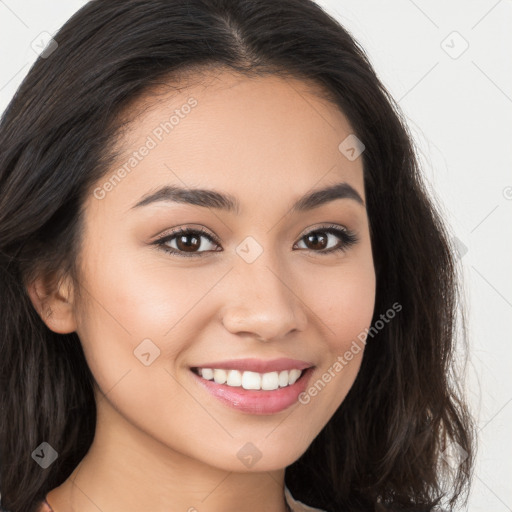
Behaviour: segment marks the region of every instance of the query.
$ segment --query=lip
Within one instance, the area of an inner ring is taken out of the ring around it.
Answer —
[[[299,379],[292,385],[274,390],[247,390],[241,387],[233,387],[226,384],[218,384],[213,381],[206,380],[191,370],[190,373],[198,384],[222,403],[241,412],[252,414],[266,415],[273,414],[280,412],[299,402],[298,399],[299,395],[304,392],[307,387],[314,369],[314,367],[309,367],[304,369]]]
[[[308,362],[287,358],[281,358],[270,360],[264,360],[253,358],[245,358],[247,359],[230,360],[204,363],[193,366],[192,368],[199,368],[222,369],[230,370],[251,371],[259,373],[266,373],[275,371],[279,371],[295,369],[304,370],[314,365]]]

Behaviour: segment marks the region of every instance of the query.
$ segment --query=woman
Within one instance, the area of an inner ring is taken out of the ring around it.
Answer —
[[[0,484],[3,509],[14,511],[214,511],[299,510],[342,511],[395,510],[424,511],[465,502],[473,460],[473,423],[452,375],[458,293],[457,270],[446,227],[424,187],[406,125],[360,47],[336,21],[310,0],[97,0],[82,7],[55,36],[56,43],[35,63],[3,116],[0,132],[1,405]]]

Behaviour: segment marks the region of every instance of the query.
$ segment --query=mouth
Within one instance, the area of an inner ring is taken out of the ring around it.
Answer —
[[[190,367],[192,377],[197,384],[210,395],[218,399],[220,403],[240,412],[251,414],[265,415],[278,413],[298,403],[299,396],[307,387],[315,367],[311,366],[301,369],[297,368],[261,373],[248,370],[240,370],[232,368],[213,368],[201,366],[203,367]]]

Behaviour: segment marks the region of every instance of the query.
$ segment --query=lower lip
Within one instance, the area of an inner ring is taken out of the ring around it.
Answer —
[[[218,384],[213,381],[204,379],[192,371],[191,372],[195,378],[206,390],[225,404],[234,408],[242,412],[253,414],[272,414],[277,413],[286,409],[298,401],[299,395],[305,391],[313,369],[313,366],[303,371],[300,378],[293,384],[285,387],[274,390],[247,390],[241,387],[234,387],[223,384]]]

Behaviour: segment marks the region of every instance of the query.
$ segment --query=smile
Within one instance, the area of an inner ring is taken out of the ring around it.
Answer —
[[[242,413],[265,415],[274,414],[283,411],[296,404],[300,404],[298,397],[307,387],[315,367],[309,367],[303,370],[295,369],[262,373],[247,371],[204,368],[195,367],[190,369],[190,374],[201,390],[206,392],[207,397],[212,396],[218,400],[221,404]]]

